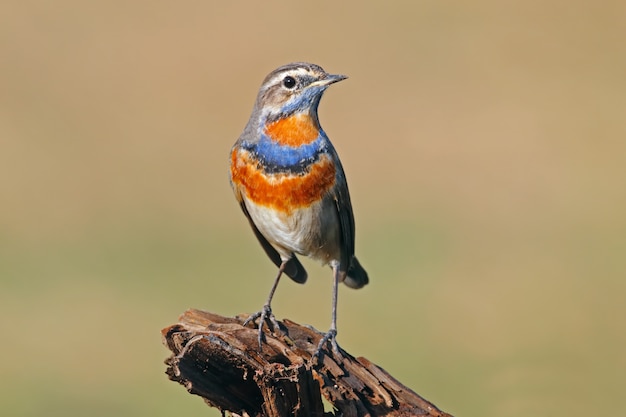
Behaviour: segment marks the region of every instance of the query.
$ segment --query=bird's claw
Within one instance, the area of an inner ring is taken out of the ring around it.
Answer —
[[[331,343],[331,347],[334,358],[340,361],[343,356],[340,351],[339,347],[336,340],[337,330],[335,329],[330,329],[322,338],[319,343],[311,359],[311,360],[315,361],[319,361],[324,353],[325,354],[324,350],[325,345],[329,342]]]
[[[259,319],[258,330],[258,337],[259,351],[262,351],[262,346],[265,336],[263,330],[263,325],[265,324],[271,332],[277,332],[280,328],[279,324],[272,312],[270,305],[264,305],[262,310],[251,315],[244,321],[243,326],[247,326],[252,321],[253,325],[257,318]]]

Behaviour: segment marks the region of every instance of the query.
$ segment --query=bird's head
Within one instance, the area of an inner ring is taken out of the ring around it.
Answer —
[[[298,113],[308,113],[317,120],[317,108],[322,95],[329,85],[348,78],[343,75],[335,75],[327,73],[318,65],[300,62],[284,65],[274,70],[265,78],[259,91],[256,103],[256,114],[262,119],[269,122]]]

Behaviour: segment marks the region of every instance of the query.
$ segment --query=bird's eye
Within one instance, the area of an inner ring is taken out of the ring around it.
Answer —
[[[283,80],[283,84],[286,88],[290,89],[294,88],[296,84],[296,80],[292,77],[290,76],[286,76]]]

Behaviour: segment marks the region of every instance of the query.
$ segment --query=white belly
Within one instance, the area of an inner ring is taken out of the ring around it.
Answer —
[[[308,256],[325,264],[340,259],[340,231],[338,215],[333,201],[329,199],[319,202],[305,209],[297,209],[287,214],[268,207],[254,204],[249,201],[245,202],[247,210],[255,225],[272,246],[277,250],[283,260],[290,259],[293,253]]]

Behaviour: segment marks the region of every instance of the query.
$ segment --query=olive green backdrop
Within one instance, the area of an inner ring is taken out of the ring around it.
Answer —
[[[245,125],[261,81],[270,70],[289,61],[306,60],[351,77],[328,91],[320,106],[321,122],[342,157],[351,190],[357,226],[357,254],[371,276],[371,284],[360,292],[341,287],[339,306],[339,343],[351,353],[367,357],[446,411],[459,416],[554,416],[621,415],[625,413],[626,317],[626,12],[625,2],[533,1],[276,2],[125,1],[5,1],[0,8],[0,414],[8,416],[121,416],[220,415],[165,377],[160,332],[188,307],[202,308],[226,315],[259,310],[276,271],[255,240],[228,187],[228,151]],[[277,291],[274,312],[325,331],[330,323],[330,270],[307,262],[311,280],[304,287],[285,280]]]

